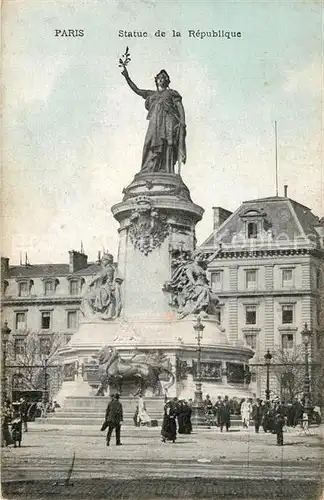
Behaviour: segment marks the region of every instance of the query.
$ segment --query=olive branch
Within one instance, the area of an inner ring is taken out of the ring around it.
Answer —
[[[119,57],[119,67],[121,67],[125,68],[131,60],[128,45],[126,48],[125,54],[122,55],[120,59]]]

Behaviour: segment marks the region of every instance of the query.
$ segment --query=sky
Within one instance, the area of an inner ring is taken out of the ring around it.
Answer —
[[[118,246],[118,225],[111,213],[111,206],[121,201],[123,189],[140,169],[143,144],[148,122],[143,100],[129,89],[118,67],[118,60],[128,45],[131,58],[128,68],[131,77],[140,88],[154,89],[154,77],[163,67],[171,77],[171,86],[181,94],[186,114],[187,132],[187,161],[182,170],[182,177],[189,188],[194,202],[205,208],[204,218],[197,226],[198,243],[204,241],[212,231],[212,206],[220,206],[234,212],[244,200],[276,195],[274,121],[278,123],[278,173],[279,195],[283,195],[283,184],[288,184],[288,196],[311,208],[320,217],[324,215],[324,177],[321,159],[323,63],[322,1],[202,0],[22,0],[6,0],[3,7],[3,65],[2,202],[2,252],[14,265],[27,251],[29,263],[68,262],[68,250],[79,250],[81,240],[90,260],[96,260],[98,250],[106,249],[116,255]],[[189,37],[189,30],[241,32],[241,37]],[[56,30],[84,30],[84,37],[55,36]],[[149,32],[147,37],[119,37],[119,30]],[[166,37],[155,37],[156,30],[165,31]],[[172,37],[172,29],[181,32],[182,37]]]

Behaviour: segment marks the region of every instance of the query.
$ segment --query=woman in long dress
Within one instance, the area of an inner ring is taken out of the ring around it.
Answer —
[[[146,410],[145,404],[143,398],[141,397],[139,397],[138,403],[138,407],[137,424],[140,425],[149,425],[151,421],[151,419]]]
[[[249,400],[243,399],[241,406],[241,421],[242,419],[243,428],[247,428],[248,430],[250,423],[250,417],[252,409],[252,406]]]
[[[147,119],[149,120],[149,124],[144,143],[141,172],[160,172],[175,173],[175,163],[181,164],[186,162],[186,151],[185,138],[186,134],[185,115],[180,94],[176,91],[169,88],[170,80],[168,73],[162,69],[155,78],[156,90],[149,90],[139,89],[131,79],[125,66],[122,72],[130,88],[138,95],[145,99],[145,107],[148,112]]]
[[[165,404],[164,409],[164,416],[162,426],[161,434],[162,438],[162,442],[170,441],[175,442],[177,433],[176,425],[177,409],[176,403],[174,401],[170,401]]]

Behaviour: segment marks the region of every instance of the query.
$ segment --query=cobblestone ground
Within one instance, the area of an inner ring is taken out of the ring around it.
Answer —
[[[175,444],[160,442],[160,428],[141,428],[123,427],[122,432],[122,446],[105,446],[105,435],[94,426],[43,426],[31,423],[28,433],[24,434],[21,448],[5,448],[2,452],[2,477],[4,498],[32,498],[36,500],[50,496],[52,499],[68,497],[81,498],[161,498],[243,498],[319,498],[324,461],[320,428],[312,428],[308,436],[296,430],[284,434],[285,443],[284,447],[276,447],[276,435],[236,429],[222,434],[217,428],[197,430],[190,436],[179,435]],[[68,484],[69,471],[75,454],[74,464]]]

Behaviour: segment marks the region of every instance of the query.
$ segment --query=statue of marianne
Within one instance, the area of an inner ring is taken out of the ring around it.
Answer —
[[[181,164],[186,162],[186,149],[185,138],[186,134],[185,115],[180,94],[176,91],[169,88],[170,80],[168,73],[162,69],[155,77],[156,90],[143,90],[138,88],[129,76],[126,66],[124,66],[122,73],[131,89],[138,95],[145,99],[145,107],[148,111],[147,119],[149,120],[149,124],[144,143],[141,172],[157,172],[180,173]],[[175,172],[175,166],[178,162],[178,172]]]

